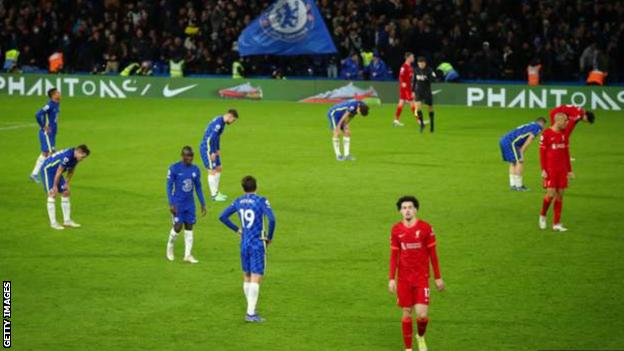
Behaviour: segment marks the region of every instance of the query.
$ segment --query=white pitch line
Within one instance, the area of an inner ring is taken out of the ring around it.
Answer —
[[[6,130],[10,130],[22,128],[35,126],[38,125],[33,123],[29,123],[27,124],[23,124],[13,125],[5,127],[0,127],[0,131]]]

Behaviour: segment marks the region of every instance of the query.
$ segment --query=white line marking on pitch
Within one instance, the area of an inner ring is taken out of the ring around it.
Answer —
[[[24,124],[12,125],[4,127],[0,127],[0,131],[5,130],[10,130],[22,128],[36,126],[38,125],[33,123],[27,123],[29,124]]]

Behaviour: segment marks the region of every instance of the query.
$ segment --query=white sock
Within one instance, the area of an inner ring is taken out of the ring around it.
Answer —
[[[516,186],[518,187],[522,187],[523,185],[523,179],[521,175],[517,175],[515,176],[516,180]]]
[[[216,175],[209,174],[208,177],[208,181],[210,192],[212,197],[216,196],[218,189],[218,187],[216,183]]]
[[[250,282],[248,287],[247,302],[248,303],[247,310],[247,314],[250,315],[254,315],[256,312],[256,306],[259,294],[259,285],[258,283]]]
[[[333,146],[335,153],[337,157],[341,156],[340,145],[340,139],[336,137],[332,138]]]
[[[192,248],[193,244],[193,231],[186,230],[184,231],[185,247],[185,257],[187,257],[191,255]]]
[[[178,234],[179,233],[175,232],[174,228],[172,228],[169,234],[168,245],[173,245],[178,236]]]
[[[250,282],[244,282],[243,287],[245,297],[248,298],[249,290],[249,288]]]
[[[350,137],[343,137],[343,141],[344,153],[345,156],[349,156],[350,154]]]
[[[64,223],[70,222],[71,220],[71,211],[70,198],[68,197],[62,197],[61,203],[63,216]]]
[[[509,179],[510,187],[512,187],[516,186],[515,183],[515,175],[510,173],[509,175]]]
[[[57,224],[56,217],[55,198],[48,197],[47,200],[47,207],[50,224]]]
[[[215,178],[215,190],[217,194],[219,191],[219,187],[221,174],[220,172],[218,173],[216,173]]]
[[[41,154],[40,154],[36,161],[34,168],[32,172],[33,175],[38,175],[43,164],[46,159],[46,157]]]

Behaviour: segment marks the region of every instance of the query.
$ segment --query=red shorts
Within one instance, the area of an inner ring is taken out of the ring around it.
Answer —
[[[419,285],[407,282],[401,281],[397,281],[397,292],[398,302],[397,302],[400,307],[411,307],[417,304],[429,305],[429,298],[430,292],[428,284]]]
[[[400,99],[403,100],[409,101],[413,101],[414,97],[414,95],[411,89],[407,88],[400,88]]]
[[[547,176],[543,182],[543,188],[549,188],[564,189],[568,187],[568,177],[566,171],[547,171]]]

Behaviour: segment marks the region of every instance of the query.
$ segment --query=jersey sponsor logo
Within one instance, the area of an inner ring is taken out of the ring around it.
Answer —
[[[183,183],[182,190],[185,192],[191,192],[193,188],[193,183],[191,179],[185,179],[184,181],[183,179]]]
[[[422,246],[423,245],[419,242],[415,243],[401,243],[401,246],[402,250],[407,250],[420,249]]]
[[[169,84],[166,84],[164,88],[163,89],[163,96],[167,98],[173,97],[192,89],[198,85],[194,84],[180,88],[172,89],[169,88]]]
[[[264,32],[269,36],[276,39],[285,41],[294,42],[298,41],[305,37],[314,27],[314,17],[311,12],[311,6],[308,4],[310,0],[279,0],[272,4],[269,10],[262,14],[259,22]]]

